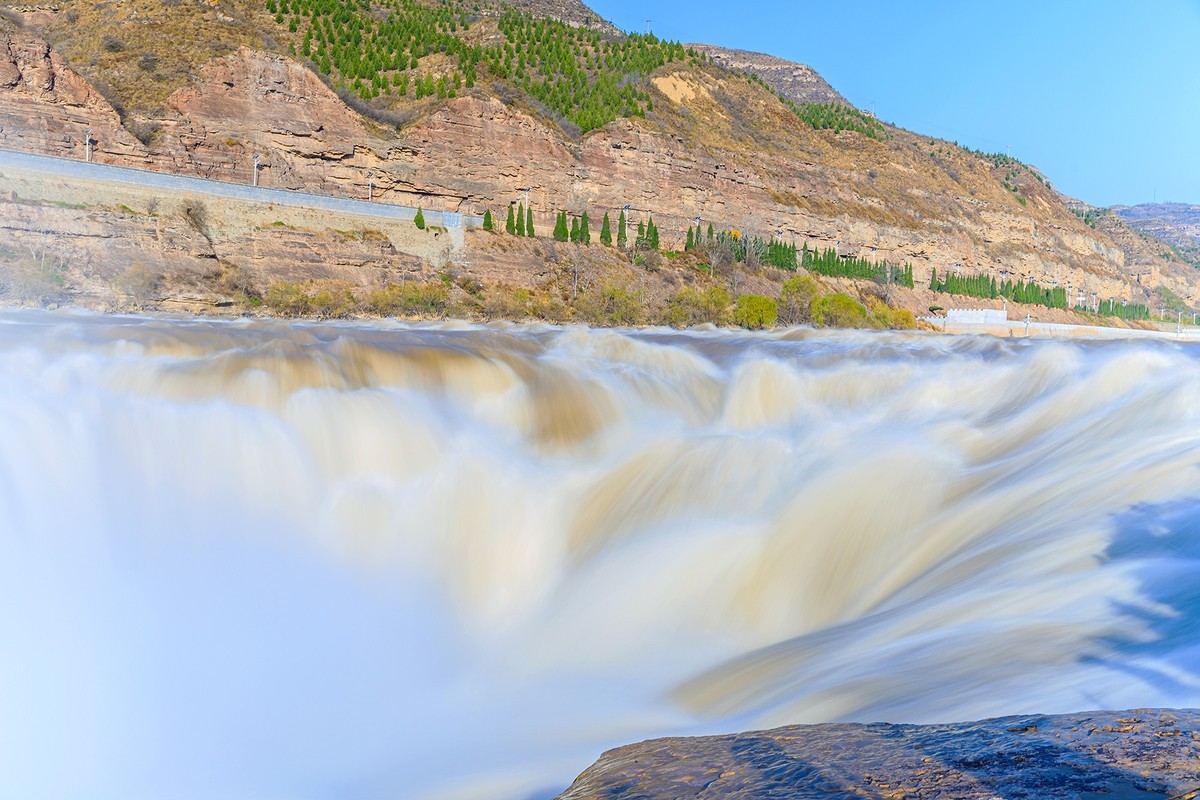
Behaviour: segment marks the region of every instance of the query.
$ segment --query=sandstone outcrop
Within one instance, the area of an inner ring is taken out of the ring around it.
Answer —
[[[97,161],[122,164],[145,163],[148,155],[146,148],[124,127],[118,114],[111,104],[86,81],[67,66],[60,55],[44,41],[35,36],[19,32],[0,34],[0,147],[71,158],[85,158],[85,132],[91,128]]]
[[[735,735],[653,740],[608,751],[557,800],[674,800],[681,797],[749,800],[860,797],[894,800],[917,798],[956,800],[993,800],[997,798],[1053,798],[1190,799],[1200,788],[1200,711],[1137,710],[1052,716],[1030,715],[951,725],[828,724],[790,727]]]

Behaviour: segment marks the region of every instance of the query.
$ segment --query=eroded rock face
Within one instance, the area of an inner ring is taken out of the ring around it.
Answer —
[[[85,80],[65,65],[60,55],[41,39],[21,32],[0,33],[0,147],[81,159],[85,157],[85,131],[91,127],[93,141],[97,144],[96,161],[104,163],[144,164],[148,156],[146,148],[122,126],[119,115],[109,102]]]
[[[787,727],[769,731],[720,736],[653,740],[608,751],[557,800],[716,798],[723,800],[764,800],[845,797],[983,800],[1026,798],[1117,798],[1129,800],[1171,797],[1200,787],[1200,711],[1140,710],[1051,716],[1022,716],[951,725],[831,724]]]
[[[244,49],[206,65],[192,83],[172,94],[169,103],[176,115],[163,121],[158,149],[177,169],[211,178],[241,182],[252,179],[253,155],[261,155],[260,183],[282,188],[328,191],[349,179],[341,165],[354,163],[357,147],[369,147],[374,140],[361,117],[348,108],[317,76],[292,60]]]
[[[796,103],[849,103],[811,67],[773,56],[749,51],[729,49],[705,44],[691,44],[690,47],[710,56],[719,64],[733,70],[757,73],[770,86],[782,95]]]
[[[0,146],[81,159],[83,129],[93,127],[97,161],[158,169],[235,182],[252,182],[254,155],[260,156],[259,183],[267,186],[476,214],[488,209],[502,218],[509,202],[529,200],[538,230],[548,235],[558,209],[589,210],[598,225],[603,213],[629,206],[632,228],[652,215],[668,248],[682,248],[686,228],[694,222],[782,237],[815,248],[836,247],[844,255],[913,263],[917,282],[927,282],[931,270],[989,271],[1001,279],[1032,280],[1141,303],[1165,277],[1185,300],[1200,296],[1200,284],[1193,270],[1176,270],[1133,238],[1120,240],[1085,225],[1068,211],[1052,190],[1030,177],[1019,198],[1005,188],[984,159],[901,131],[881,142],[848,132],[811,131],[764,92],[707,73],[656,75],[656,112],[650,120],[620,120],[576,140],[551,123],[479,91],[447,101],[400,129],[361,118],[312,72],[286,57],[244,48],[207,64],[170,101],[161,118],[139,121],[140,130],[154,131],[146,147],[126,131],[114,109],[43,42],[23,33],[10,33],[0,50]]]

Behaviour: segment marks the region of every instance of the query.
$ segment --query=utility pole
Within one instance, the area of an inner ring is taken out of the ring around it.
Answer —
[[[92,128],[88,128],[85,132],[85,162],[90,163],[91,161]]]
[[[1030,334],[1030,325],[1032,318],[1032,316],[1028,311],[1025,317],[1025,335],[1027,338]]]
[[[260,155],[256,154],[253,156],[252,177],[252,185],[257,188],[258,185],[258,175],[260,160]]]
[[[373,172],[367,172],[368,190],[368,195],[367,199],[369,203],[373,198]]]

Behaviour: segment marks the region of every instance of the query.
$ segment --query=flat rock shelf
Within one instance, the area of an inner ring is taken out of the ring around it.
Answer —
[[[957,800],[1014,800],[1018,798],[1067,798],[1121,800],[1160,798],[1191,800],[1200,795],[1200,710],[1146,710],[1017,716],[968,723],[927,725],[846,723],[790,726],[767,731],[717,736],[657,739],[609,750],[557,800],[588,800],[592,798],[774,800],[798,798],[953,798]]]

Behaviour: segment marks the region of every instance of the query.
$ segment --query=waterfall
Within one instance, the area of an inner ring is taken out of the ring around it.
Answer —
[[[52,798],[548,798],[562,789],[605,748],[640,739],[819,721],[955,721],[1005,714],[1200,703],[1195,669],[1200,613],[1200,349],[1169,342],[1057,342],[876,332],[609,331],[547,327],[198,321],[11,311],[0,313],[0,777],[5,796]]]

